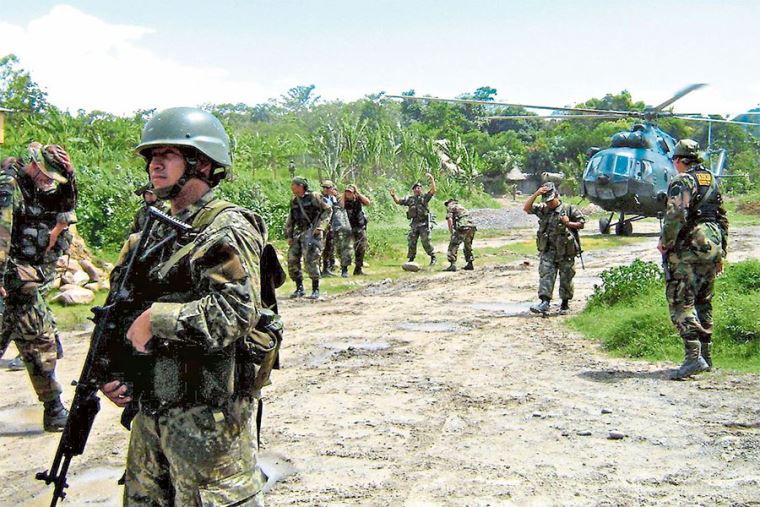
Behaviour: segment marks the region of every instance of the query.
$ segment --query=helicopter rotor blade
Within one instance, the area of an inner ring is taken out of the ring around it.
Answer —
[[[396,95],[384,95],[388,98],[401,99],[408,99],[420,101],[430,101],[447,102],[452,103],[491,106],[514,107],[519,107],[529,109],[535,109],[561,111],[585,113],[593,113],[614,114],[623,116],[631,114],[631,111],[624,111],[606,110],[587,108],[563,107],[532,105],[511,103],[491,101],[486,101],[471,99],[454,99],[434,97],[406,96]]]
[[[493,120],[531,119],[555,119],[559,120],[580,119],[620,119],[625,117],[621,115],[605,114],[582,114],[574,115],[569,115],[498,115],[485,117],[486,119]]]
[[[707,85],[706,83],[696,83],[687,86],[680,90],[673,96],[669,99],[658,105],[653,108],[656,111],[660,111],[666,107],[667,107],[684,96],[690,93]]]
[[[674,117],[689,121],[696,121],[718,123],[732,124],[748,126],[760,126],[760,123],[745,122],[741,121],[729,120],[713,119],[709,118],[689,117],[681,117],[680,115],[674,116]]]

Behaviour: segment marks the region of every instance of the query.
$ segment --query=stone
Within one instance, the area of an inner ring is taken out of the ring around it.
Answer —
[[[409,262],[405,262],[402,266],[402,270],[412,272],[417,272],[421,269],[419,264],[413,261],[407,261]]]
[[[60,293],[51,300],[55,302],[59,302],[64,305],[73,305],[88,304],[92,303],[95,297],[94,292],[85,288],[77,286]]]
[[[89,277],[89,281],[96,282],[100,282],[104,277],[103,271],[96,267],[91,261],[86,259],[82,259],[79,263],[80,263],[82,270],[87,273]]]
[[[625,434],[619,431],[614,430],[609,432],[608,439],[613,440],[619,440],[625,438]]]

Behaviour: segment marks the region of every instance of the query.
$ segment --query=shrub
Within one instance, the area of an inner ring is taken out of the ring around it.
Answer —
[[[610,268],[601,273],[602,285],[594,287],[594,292],[589,300],[588,307],[594,307],[602,305],[607,306],[615,305],[619,302],[630,300],[647,291],[654,286],[662,286],[662,270],[657,264],[636,259],[630,265]]]

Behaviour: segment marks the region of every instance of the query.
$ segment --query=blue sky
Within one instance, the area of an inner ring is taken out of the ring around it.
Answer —
[[[760,104],[760,29],[760,0],[625,1],[420,1],[376,0],[274,1],[84,1],[66,2],[0,0],[0,53],[15,52],[56,104],[74,110],[81,108],[126,113],[136,109],[217,102],[261,102],[299,84],[315,84],[322,98],[350,100],[379,91],[395,93],[413,88],[420,94],[454,96],[487,85],[496,88],[502,101],[564,105],[628,88],[636,98],[656,105],[686,84],[705,81],[711,85],[677,102],[676,111],[733,114]]]

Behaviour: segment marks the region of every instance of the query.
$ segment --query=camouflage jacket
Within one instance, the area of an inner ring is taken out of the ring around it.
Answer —
[[[39,191],[35,186],[33,181],[13,164],[0,173],[0,276],[0,285],[8,269],[8,262],[38,267],[52,264],[69,249],[72,238],[68,230],[68,226],[76,222],[75,208],[77,199],[77,188],[74,174],[70,174],[68,183],[59,183],[54,191],[45,193]],[[51,237],[57,233],[57,237],[51,245]],[[53,231],[61,228],[59,232]]]
[[[669,184],[667,206],[662,228],[661,243],[666,250],[683,255],[687,254],[706,261],[718,260],[726,255],[728,231],[729,225],[721,194],[714,176],[699,164],[673,178]]]
[[[458,230],[475,227],[474,222],[473,222],[468,210],[458,203],[451,203],[448,207],[447,220],[451,221],[454,230]]]
[[[537,235],[537,247],[540,252],[546,254],[553,254],[558,257],[576,256],[579,252],[579,238],[574,231],[565,227],[561,220],[562,215],[567,216],[571,222],[580,222],[585,223],[585,218],[580,210],[575,206],[563,203],[551,210],[545,203],[532,205],[531,212],[539,218],[539,227]]]
[[[427,223],[429,210],[428,205],[434,194],[430,191],[420,195],[410,195],[401,199],[398,204],[408,207],[407,214],[407,218],[410,219],[413,224]]]
[[[363,205],[359,198],[356,198],[352,200],[345,199],[344,206],[351,228],[362,228],[366,227],[368,221],[366,215],[363,210]]]
[[[161,241],[172,235],[173,229],[158,222],[151,228],[144,253],[159,244],[149,257],[136,264],[128,287],[134,300],[142,302],[151,309],[152,339],[148,342],[150,362],[141,363],[146,371],[140,372],[145,379],[138,402],[141,408],[156,411],[174,406],[186,406],[199,404],[222,406],[236,394],[236,344],[254,330],[260,316],[260,257],[268,235],[263,222],[255,223],[239,207],[220,212],[213,221],[191,238],[179,238],[160,245]],[[173,217],[189,225],[205,207],[217,199],[211,190],[195,203]],[[140,234],[133,234],[124,246],[118,263],[111,276],[111,287],[117,288],[131,249],[137,244]],[[124,334],[141,310],[134,315],[125,315],[120,327]]]
[[[285,233],[286,239],[291,239],[296,235],[308,230],[313,227],[325,231],[330,222],[332,211],[331,206],[323,199],[321,195],[313,192],[306,192],[302,198],[295,196],[291,199],[289,214],[285,226]]]

